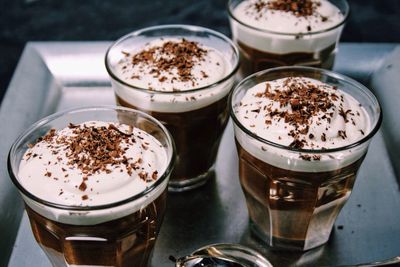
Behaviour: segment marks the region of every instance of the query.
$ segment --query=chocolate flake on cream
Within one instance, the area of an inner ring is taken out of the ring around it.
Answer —
[[[134,136],[132,127],[128,127],[127,132],[123,131],[113,124],[109,124],[108,127],[104,126],[99,126],[75,125],[71,123],[67,127],[72,131],[72,135],[58,135],[56,129],[51,129],[47,134],[42,137],[38,138],[36,144],[44,142],[54,155],[63,152],[67,158],[67,164],[72,168],[78,168],[82,173],[82,182],[76,188],[83,192],[87,191],[87,186],[86,182],[92,174],[103,172],[106,173],[111,173],[110,167],[117,168],[124,166],[127,173],[130,177],[133,172],[141,168],[143,160],[140,158],[133,162],[131,158],[125,156],[127,149],[123,146],[136,144],[135,138],[144,139],[140,135]],[[141,171],[137,175],[146,182],[147,172]],[[153,180],[157,179],[158,170],[154,170],[151,176]],[[141,148],[147,149],[148,142],[141,141]],[[52,173],[47,170],[43,176],[51,177]],[[32,151],[26,154],[27,161],[32,156]],[[87,195],[83,195],[82,200],[89,199]],[[63,166],[61,168],[62,173],[67,171]],[[64,193],[61,188],[59,195]],[[29,145],[31,150],[35,145]],[[48,165],[53,164],[49,160]],[[68,177],[67,173],[64,177]]]

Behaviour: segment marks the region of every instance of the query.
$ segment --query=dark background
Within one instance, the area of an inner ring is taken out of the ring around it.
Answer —
[[[106,40],[114,40],[123,35],[137,29],[158,24],[171,24],[176,23],[200,25],[214,29],[230,36],[229,24],[226,9],[226,0],[220,0],[120,0],[37,0],[0,0],[0,101],[1,101],[26,42],[31,41],[66,41],[83,40],[87,41]],[[341,42],[395,42],[400,43],[400,0],[348,0],[351,10],[350,17],[342,36]]]

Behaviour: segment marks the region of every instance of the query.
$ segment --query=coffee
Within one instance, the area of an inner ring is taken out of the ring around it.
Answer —
[[[35,131],[27,133],[20,141],[25,143],[15,144],[10,153],[11,173],[14,182],[20,190],[23,196],[35,239],[45,252],[54,266],[147,266],[152,251],[165,213],[167,186],[172,166],[173,153],[171,139],[162,126],[149,116],[129,109],[115,108],[98,108],[91,110],[75,110],[66,114],[54,115],[46,120],[47,124],[39,122]],[[91,117],[104,117],[110,121],[86,120]],[[142,129],[137,127],[144,127],[151,130],[151,134]],[[127,115],[133,124],[127,124]],[[37,140],[32,140],[32,136],[37,136]],[[125,123],[119,123],[121,118]]]
[[[353,85],[346,81],[337,80],[321,70],[312,68],[299,67],[297,68],[278,68],[256,74],[243,81],[235,90],[232,97],[232,114],[235,124],[235,136],[239,159],[239,171],[241,184],[247,203],[252,229],[258,236],[273,247],[291,249],[306,250],[327,242],[336,217],[348,198],[353,187],[357,172],[367,152],[369,138],[378,130],[380,122],[380,116],[371,105],[364,97],[361,89],[353,89]]]
[[[243,63],[241,67],[242,76],[246,76],[257,71],[269,68],[292,65],[298,65],[320,67],[332,69],[339,39],[348,11],[348,7],[346,1],[317,1],[309,0],[305,1],[255,0],[231,0],[229,4],[230,19],[233,38],[241,50],[241,59]]]
[[[182,191],[198,187],[206,182],[212,172],[221,137],[228,120],[227,96],[233,85],[235,72],[238,65],[238,52],[232,43],[224,36],[210,30],[201,28],[195,31],[188,26],[173,25],[145,29],[122,38],[115,43],[109,50],[106,57],[106,63],[112,82],[118,104],[123,106],[136,108],[150,114],[160,120],[167,128],[174,138],[177,149],[177,162],[169,184],[170,191]]]

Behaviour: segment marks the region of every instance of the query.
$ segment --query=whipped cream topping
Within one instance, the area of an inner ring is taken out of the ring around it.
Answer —
[[[73,125],[58,131],[53,129],[28,149],[24,155],[20,164],[18,175],[20,184],[38,198],[54,203],[71,206],[95,206],[109,204],[127,199],[143,192],[157,180],[165,171],[167,164],[167,156],[164,148],[154,137],[139,129],[123,124],[94,121],[89,121],[78,125]],[[145,201],[152,201],[151,197]]]
[[[132,47],[131,50],[121,51],[122,57],[115,67],[115,72],[119,79],[132,86],[146,90],[134,89],[113,79],[112,84],[117,96],[134,107],[144,110],[151,111],[179,113],[198,109],[209,105],[221,99],[227,95],[233,86],[234,79],[233,74],[230,79],[217,83],[231,73],[233,66],[224,58],[222,53],[211,47],[205,46],[199,43],[184,39],[168,38],[169,39],[159,38],[148,42],[145,46]],[[197,88],[204,88],[191,92],[185,92]]]
[[[332,86],[313,79],[301,77],[291,77],[258,84],[246,92],[237,111],[238,118],[243,125],[257,135],[272,142],[290,147],[308,149],[326,149],[340,147],[353,143],[363,138],[370,128],[368,116],[358,101],[348,94]]]
[[[236,19],[230,19],[233,38],[236,42],[245,44],[245,45],[260,51],[264,51],[269,53],[284,54],[299,52],[316,53],[317,56],[319,52],[337,43],[343,28],[343,22],[345,17],[336,6],[326,0],[314,1],[289,1],[245,0],[240,3],[232,10],[232,14]],[[291,4],[299,2],[311,3],[311,7],[301,10],[298,5],[294,10]]]
[[[339,24],[344,20],[344,16],[336,6],[326,0],[283,1],[277,0],[249,0],[241,2],[234,10],[234,16],[240,21],[248,25],[258,29],[281,33],[293,34],[322,31],[333,27]]]
[[[184,39],[157,39],[148,43],[143,47],[129,51],[122,51],[125,56],[117,67],[117,73],[124,81],[133,86],[150,90],[159,91],[173,92],[189,90],[206,86],[215,83],[224,77],[228,72],[227,63],[219,52],[211,47],[207,47],[195,42]]]
[[[358,141],[370,132],[370,120],[366,111],[356,99],[347,93],[331,85],[310,78],[300,77],[291,77],[260,83],[248,90],[235,110],[235,115],[242,125],[257,136],[274,143],[293,148],[318,150],[322,152],[326,149],[337,148],[352,144]],[[339,153],[327,155],[323,153],[319,154],[295,153],[269,146],[247,136],[237,126],[235,129],[236,137],[242,147],[258,158],[279,167],[286,168],[291,165],[294,169],[303,171],[335,169],[347,165],[361,157],[366,152],[364,147],[357,152],[357,148]]]

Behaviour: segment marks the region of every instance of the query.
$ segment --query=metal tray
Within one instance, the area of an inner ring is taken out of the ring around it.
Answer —
[[[186,193],[169,195],[167,213],[154,252],[151,266],[174,266],[167,258],[171,255],[178,257],[185,255],[204,245],[219,242],[230,242],[241,243],[252,247],[264,254],[276,266],[333,266],[375,261],[400,255],[400,197],[397,180],[389,153],[393,147],[386,148],[383,129],[375,137],[362,167],[352,195],[340,214],[329,242],[324,246],[305,253],[273,252],[253,238],[248,229],[248,216],[243,195],[239,185],[237,159],[233,137],[232,125],[229,124],[223,138],[216,165],[216,176],[201,188]],[[27,217],[23,210],[22,202],[8,178],[6,163],[6,158],[10,145],[21,131],[40,118],[51,113],[71,107],[104,104],[114,104],[114,98],[104,66],[104,53],[110,42],[36,42],[27,44],[0,110],[1,139],[0,146],[0,238],[0,265],[14,267],[30,266],[49,267],[49,262],[33,238]],[[336,70],[367,84],[371,75],[383,62],[384,56],[395,48],[395,44],[341,44],[337,59]]]

